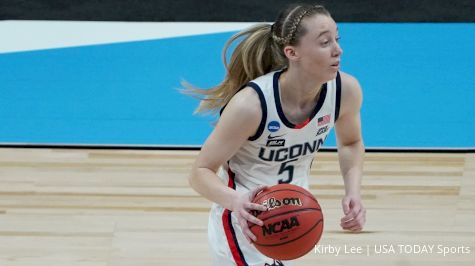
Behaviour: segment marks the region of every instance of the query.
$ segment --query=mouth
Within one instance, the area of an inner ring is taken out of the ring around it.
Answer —
[[[337,62],[331,65],[331,68],[336,69],[338,70],[340,67],[340,61]]]

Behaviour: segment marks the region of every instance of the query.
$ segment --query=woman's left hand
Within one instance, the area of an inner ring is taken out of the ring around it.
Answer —
[[[357,232],[362,230],[364,225],[366,221],[366,210],[362,203],[361,197],[358,195],[346,195],[342,200],[342,205],[343,211],[345,215],[341,220],[340,226],[341,224],[342,229]]]

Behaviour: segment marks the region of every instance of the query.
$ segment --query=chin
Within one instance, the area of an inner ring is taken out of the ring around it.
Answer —
[[[332,71],[328,76],[328,80],[326,81],[330,81],[336,78],[337,76],[337,72],[339,71]]]
[[[319,76],[316,72],[314,76],[319,78],[317,79],[321,82],[322,81],[325,83],[330,81],[336,79],[337,73],[339,71],[334,70],[330,70],[326,72],[321,73],[323,72],[318,73],[320,74]]]

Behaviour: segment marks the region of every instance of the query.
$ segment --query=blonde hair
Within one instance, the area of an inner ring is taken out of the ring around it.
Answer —
[[[310,17],[316,14],[321,14],[330,16],[329,12],[322,6],[318,5],[293,5],[282,11],[273,25],[261,23],[239,32],[232,36],[225,44],[222,55],[226,73],[224,81],[218,85],[209,89],[203,89],[197,88],[186,82],[182,83],[185,88],[184,93],[197,97],[202,100],[199,106],[194,113],[217,112],[225,106],[238,91],[250,81],[269,72],[284,68],[288,65],[288,60],[284,53],[283,48],[288,45],[296,45],[301,37],[306,33],[306,29],[302,26],[301,21],[306,17]],[[234,42],[243,39],[235,48],[228,63],[226,59],[228,50]]]

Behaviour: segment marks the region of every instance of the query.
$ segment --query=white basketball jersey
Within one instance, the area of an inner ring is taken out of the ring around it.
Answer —
[[[338,116],[340,101],[341,90],[339,73],[336,79],[325,84],[322,88],[319,98],[311,115],[304,123],[296,125],[287,120],[282,110],[279,87],[279,77],[283,71],[275,71],[254,80],[247,84],[256,91],[260,99],[262,111],[262,119],[256,134],[250,138],[226,164],[221,167],[218,174],[228,186],[241,192],[245,192],[261,184],[270,185],[275,185],[279,183],[290,183],[308,188],[308,178],[314,155],[322,145]],[[246,240],[240,227],[239,222],[233,213],[214,202],[210,214],[208,229],[208,235],[213,265],[218,266],[236,265],[241,266],[288,266],[291,262],[274,260],[263,255],[255,247]]]
[[[308,188],[308,178],[312,162],[315,154],[322,145],[338,117],[341,91],[341,84],[339,72],[337,78],[324,84],[314,109],[310,116],[305,122],[296,125],[287,120],[281,106],[279,83],[279,77],[283,71],[275,71],[251,81],[248,85],[258,93],[261,102],[262,114],[262,120],[256,135],[250,138],[223,167],[219,174],[229,186],[232,182],[234,188],[239,191],[249,190],[261,184],[274,185],[281,183],[290,183]]]

